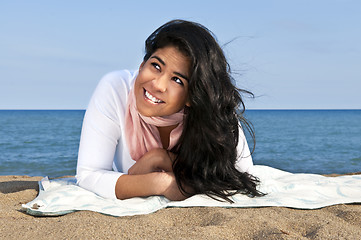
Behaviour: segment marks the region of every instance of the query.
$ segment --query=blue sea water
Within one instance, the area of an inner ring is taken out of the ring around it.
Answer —
[[[255,128],[256,140],[256,145],[255,152],[253,157],[256,164],[268,165],[280,169],[295,173],[314,173],[323,174],[357,172],[361,172],[361,110],[265,110],[261,111],[247,111],[246,114],[253,124]]]
[[[47,176],[56,177],[64,175],[74,175],[76,166],[77,157],[82,121],[85,111],[81,110],[64,110],[0,110],[0,175],[16,175]]]
[[[255,164],[266,165],[295,173],[317,173],[322,174],[356,172],[361,171],[361,110],[247,110],[245,115],[254,125],[256,136],[256,147],[253,157]],[[22,175],[55,177],[75,174],[76,162],[82,122],[85,110],[0,110],[0,175]]]

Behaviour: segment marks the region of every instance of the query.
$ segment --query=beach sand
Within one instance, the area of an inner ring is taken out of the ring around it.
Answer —
[[[360,239],[361,233],[361,204],[336,205],[314,210],[301,210],[279,207],[245,208],[222,208],[204,207],[182,208],[167,208],[151,214],[126,217],[115,217],[103,215],[95,212],[81,211],[58,217],[35,217],[28,215],[21,211],[21,204],[26,203],[34,199],[38,193],[38,182],[42,177],[14,176],[0,176],[0,239],[208,239],[339,239]]]

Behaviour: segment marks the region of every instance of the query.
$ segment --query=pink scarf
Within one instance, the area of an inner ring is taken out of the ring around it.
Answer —
[[[167,149],[169,150],[175,146],[179,139],[182,133],[183,127],[184,110],[181,111],[168,116],[158,117],[148,117],[141,115],[138,111],[136,107],[136,101],[134,91],[134,87],[129,93],[126,112],[125,121],[125,136],[132,159],[136,161],[141,158],[144,154],[152,149],[157,148],[163,148],[159,132],[157,128],[158,127],[170,126],[178,124],[176,128],[171,131],[169,145]]]

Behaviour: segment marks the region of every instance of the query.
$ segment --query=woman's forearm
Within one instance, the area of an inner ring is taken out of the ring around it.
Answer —
[[[124,174],[118,178],[115,189],[116,197],[119,199],[126,199],[134,197],[144,197],[154,195],[162,195],[162,193],[166,187],[166,180],[162,174],[158,172],[149,173],[140,175],[128,175]]]
[[[145,197],[155,195],[162,195],[166,197],[170,200],[184,200],[186,197],[180,191],[178,187],[173,173],[165,172],[153,172],[148,174],[136,175],[127,175],[125,174],[119,177],[115,188],[116,197],[121,200],[130,198],[135,197]]]

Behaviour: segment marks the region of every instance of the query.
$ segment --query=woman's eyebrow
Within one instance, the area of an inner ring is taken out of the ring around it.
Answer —
[[[161,64],[165,66],[166,65],[164,61],[160,58],[157,56],[153,56],[150,58],[154,58],[158,60]]]
[[[176,72],[173,73],[188,81],[189,83],[189,78],[180,73]]]
[[[165,62],[159,57],[155,55],[150,58],[154,58],[158,60],[162,65],[166,66]],[[188,81],[189,81],[189,78],[182,74],[178,72],[175,72],[173,73],[181,77],[182,78],[183,78]]]

